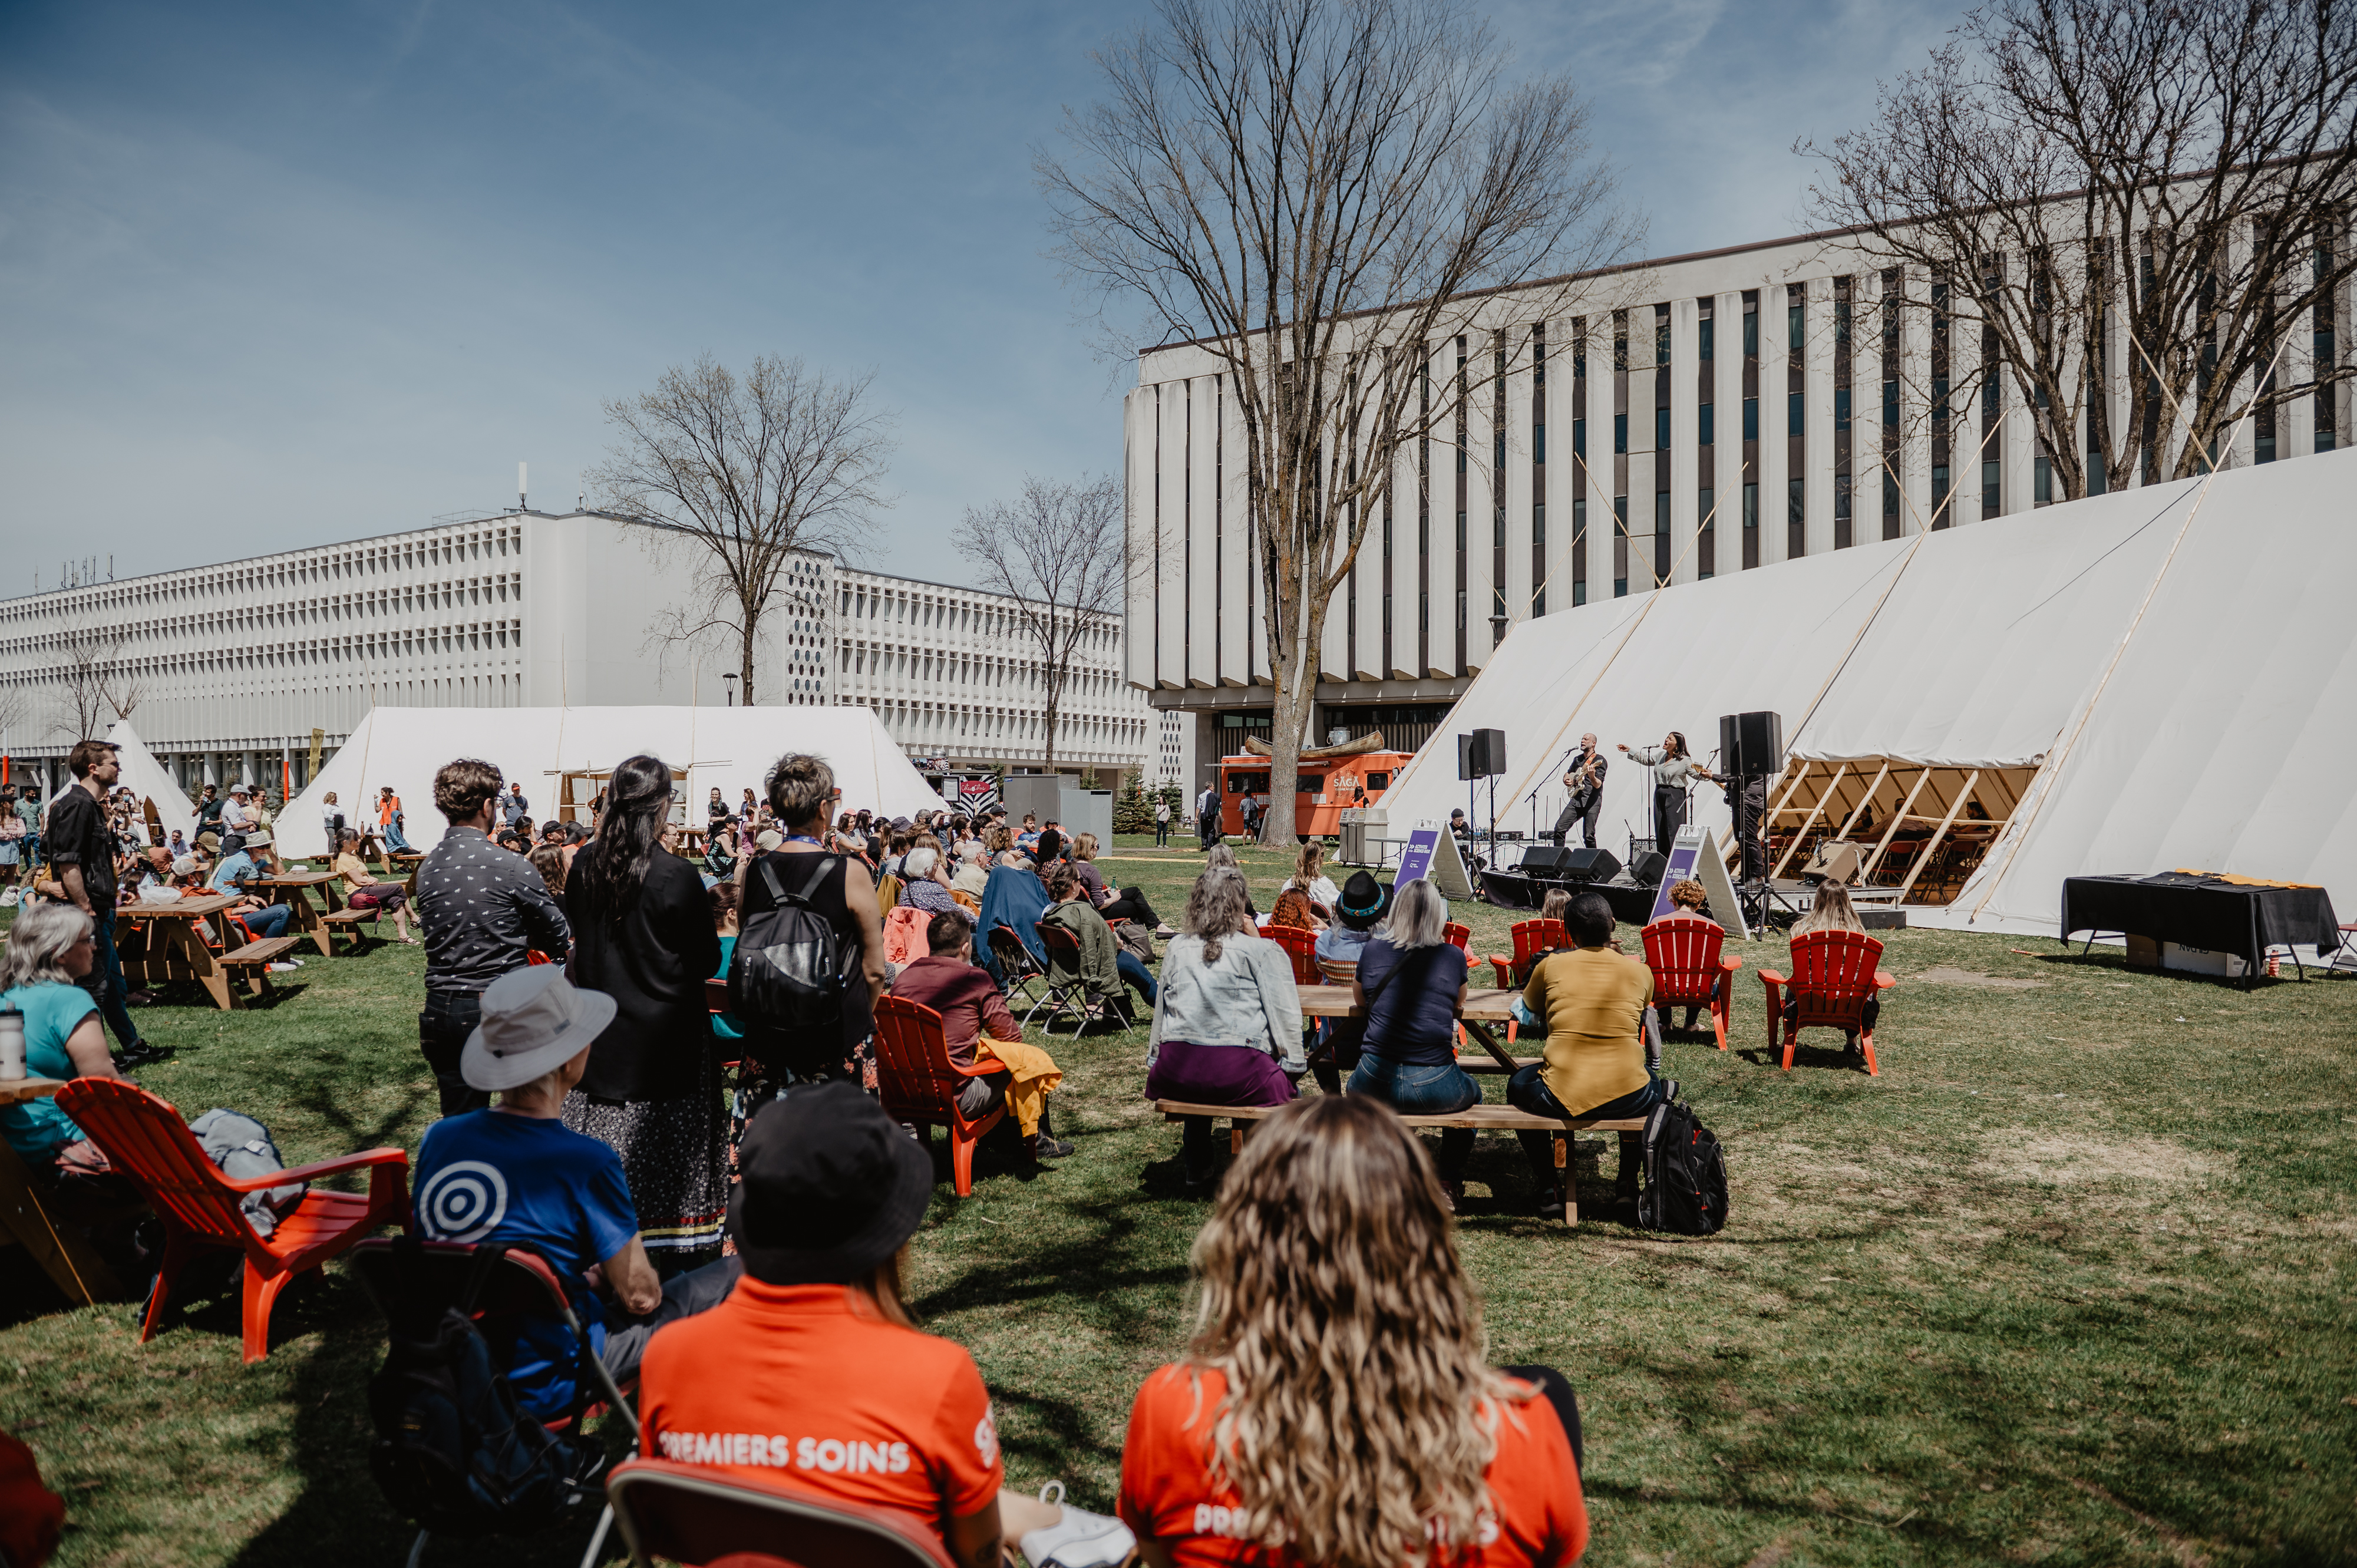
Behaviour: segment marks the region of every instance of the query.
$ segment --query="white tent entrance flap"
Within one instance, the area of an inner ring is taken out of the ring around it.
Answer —
[[[1770,856],[1789,878],[1825,842],[1860,843],[1870,886],[1903,894],[1912,922],[2052,932],[2065,876],[2197,867],[2279,880],[2357,887],[2357,729],[2344,721],[2357,677],[2356,450],[2218,474],[2127,491],[1565,610],[1517,626],[1492,653],[1446,727],[1506,729],[1518,770],[1499,779],[1501,798],[1536,795],[1542,830],[1563,809],[1562,752],[1593,731],[1608,761],[1598,839],[1616,853],[1645,830],[1651,778],[1614,748],[1654,745],[1674,728],[1708,752],[1718,715],[1766,708],[1785,715],[1788,767],[1769,787]],[[1449,757],[1428,746],[1395,779],[1386,804],[1394,821],[1445,817],[1461,789]],[[1694,792],[1695,820],[1727,843],[1730,815],[1717,789]]]

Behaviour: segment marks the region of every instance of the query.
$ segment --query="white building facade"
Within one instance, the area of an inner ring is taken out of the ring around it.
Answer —
[[[1509,299],[1495,328],[1434,343],[1432,376],[1470,380],[1463,422],[1402,453],[1381,516],[1371,517],[1358,563],[1328,612],[1310,741],[1380,726],[1392,746],[1421,746],[1514,622],[1587,602],[2032,510],[2058,498],[2017,382],[1982,375],[1983,326],[1946,308],[1944,293],[1884,267],[1843,238],[1813,236],[1688,255],[1538,286],[1593,296],[1597,308],[1535,323]],[[1130,572],[1128,678],[1160,709],[1193,719],[1199,770],[1270,722],[1270,673],[1243,485],[1244,437],[1222,365],[1200,345],[1178,345],[1144,353],[1124,413]],[[2352,437],[2349,394],[2327,386],[2243,427],[2221,466],[2247,466],[2347,446]],[[2353,302],[2346,297],[2293,336],[2280,384],[2299,387],[2341,348],[2335,328]],[[2124,337],[2108,355],[2115,420],[2125,416],[2128,350]]]
[[[662,636],[667,612],[690,600],[690,558],[675,535],[606,514],[514,511],[385,536],[0,599],[0,751],[54,785],[75,736],[73,687],[96,682],[126,714],[101,702],[99,726],[124,715],[183,783],[305,780],[314,730],[330,755],[371,707],[726,704],[735,701],[736,650],[679,644]],[[1041,759],[1038,667],[1011,629],[1010,602],[970,590],[845,570],[831,557],[809,553],[790,564],[764,622],[754,696],[762,706],[861,703],[874,706],[905,752],[972,765],[1033,766]],[[1097,617],[1065,702],[1059,765],[1143,770],[1150,751],[1148,705],[1120,674],[1120,617]]]

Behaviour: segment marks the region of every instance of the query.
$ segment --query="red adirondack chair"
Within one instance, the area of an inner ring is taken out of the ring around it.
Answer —
[[[1500,989],[1526,985],[1533,966],[1544,953],[1572,946],[1563,921],[1534,918],[1515,923],[1512,929],[1513,950],[1512,955],[1490,955],[1487,961],[1496,972],[1496,984]]]
[[[250,1364],[267,1357],[269,1319],[275,1298],[292,1278],[340,1253],[382,1225],[409,1225],[406,1153],[400,1148],[380,1148],[253,1178],[230,1179],[211,1162],[172,1105],[122,1079],[81,1078],[65,1085],[56,1102],[81,1125],[113,1165],[141,1188],[166,1227],[167,1245],[140,1336],[144,1344],[160,1326],[176,1277],[199,1250],[213,1246],[241,1251],[245,1258],[243,1291],[243,1360]],[[256,1234],[239,1205],[247,1193],[362,1168],[371,1171],[366,1197],[311,1189],[265,1239]]]
[[[1005,1101],[978,1121],[966,1121],[957,1107],[957,1094],[964,1080],[999,1070],[994,1062],[962,1068],[950,1060],[939,1013],[905,998],[887,995],[877,1004],[875,1041],[878,1069],[878,1092],[884,1108],[894,1120],[919,1128],[929,1143],[931,1126],[942,1125],[950,1131],[954,1189],[961,1198],[971,1195],[974,1144],[1007,1114]]]
[[[1447,941],[1469,954],[1470,929],[1469,926],[1456,922],[1449,922],[1445,925],[1444,933]]]
[[[1862,1023],[1865,1000],[1896,985],[1896,978],[1875,968],[1883,949],[1881,942],[1857,932],[1823,930],[1794,937],[1791,944],[1792,978],[1763,968],[1770,1050],[1776,1051],[1781,1028],[1782,1068],[1790,1070],[1798,1033],[1803,1027],[1834,1027],[1859,1036],[1869,1075],[1879,1076],[1872,1034]],[[1793,1023],[1784,1025],[1781,992],[1788,987],[1800,1002]]]
[[[1297,986],[1322,983],[1315,951],[1317,933],[1302,928],[1272,924],[1263,929],[1262,933],[1278,944],[1288,955]]]
[[[1663,1011],[1665,1028],[1667,1011],[1672,1005],[1709,1006],[1719,1050],[1727,1050],[1733,973],[1742,966],[1742,960],[1721,956],[1725,930],[1715,922],[1697,915],[1667,915],[1641,928],[1647,962],[1653,974],[1655,1004]]]

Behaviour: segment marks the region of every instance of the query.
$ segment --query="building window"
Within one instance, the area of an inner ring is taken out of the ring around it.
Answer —
[[[1746,359],[1756,359],[1758,355],[1758,317],[1756,306],[1756,291],[1748,291],[1745,295],[1745,306],[1743,325],[1743,354]]]
[[[1663,452],[1669,450],[1671,444],[1670,431],[1671,413],[1667,407],[1656,409],[1654,450]]]
[[[1707,579],[1714,575],[1715,495],[1713,489],[1705,486],[1697,491],[1697,512],[1700,538],[1697,550],[1697,579]]]
[[[1932,472],[1932,502],[1936,519],[1950,492],[1950,467],[1945,464],[1934,464]]]
[[[1795,478],[1788,480],[1788,525],[1797,534],[1805,523],[1805,479]]]
[[[1715,403],[1704,403],[1698,405],[1698,446],[1708,446],[1714,445],[1714,422]]]
[[[1756,530],[1758,523],[1758,487],[1756,483],[1746,483],[1742,489],[1742,510],[1741,525],[1746,531]]]
[[[1849,388],[1843,387],[1835,389],[1835,399],[1834,427],[1836,432],[1848,432],[1851,428],[1851,392]]]
[[[1704,361],[1711,361],[1714,357],[1714,319],[1706,310],[1698,320],[1698,359]]]
[[[1545,425],[1542,424],[1534,424],[1533,429],[1533,440],[1534,446],[1533,461],[1536,464],[1544,464],[1545,460]]]
[[[1628,453],[1628,415],[1624,413],[1615,414],[1614,451],[1616,455]]]
[[[1758,400],[1755,396],[1744,399],[1743,411],[1743,438],[1746,442],[1758,440]]]
[[[1796,392],[1788,393],[1788,436],[1803,436],[1805,431],[1804,419],[1803,393]]]
[[[1997,460],[1985,460],[1982,464],[1982,493],[1981,505],[1984,517],[1994,517],[1999,515],[2002,510],[2000,464]]]
[[[1535,502],[1533,509],[1533,542],[1543,545],[1545,542],[1545,506],[1544,502]]]
[[[1573,449],[1575,457],[1585,460],[1587,453],[1587,446],[1585,436],[1586,419],[1582,417],[1576,417],[1573,421]]]
[[[1796,356],[1803,349],[1804,342],[1803,306],[1800,304],[1794,303],[1788,306],[1788,321],[1789,350]]]

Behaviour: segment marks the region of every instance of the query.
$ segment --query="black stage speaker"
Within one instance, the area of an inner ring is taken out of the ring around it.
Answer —
[[[1571,853],[1556,846],[1539,844],[1525,848],[1518,867],[1527,875],[1554,876],[1567,870]]]
[[[1738,778],[1767,777],[1781,772],[1784,760],[1781,714],[1771,710],[1723,715],[1719,719],[1720,756],[1723,771]]]
[[[1469,780],[1496,776],[1506,772],[1505,732],[1493,728],[1477,730],[1456,737],[1458,755],[1458,779]]]
[[[1632,878],[1638,886],[1657,888],[1668,865],[1668,857],[1655,850],[1646,850],[1638,854],[1629,868]]]
[[[1618,875],[1620,869],[1620,862],[1606,849],[1580,847],[1567,851],[1563,867],[1565,874],[1577,882],[1608,882]]]

